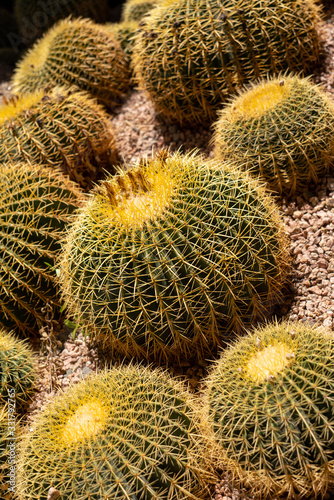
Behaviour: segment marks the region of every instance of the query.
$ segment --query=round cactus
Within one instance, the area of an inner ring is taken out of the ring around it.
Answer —
[[[122,20],[126,22],[131,21],[136,21],[136,22],[140,21],[142,17],[155,7],[162,0],[128,0],[123,4],[122,15]]]
[[[125,21],[118,23],[109,23],[105,25],[105,29],[107,29],[120,43],[122,48],[128,57],[131,59],[133,51],[134,39],[135,34],[138,27],[138,22],[134,21]]]
[[[58,171],[28,164],[2,164],[0,171],[0,227],[1,237],[0,258],[1,262],[0,273],[0,325],[9,329],[17,329],[26,333],[37,333],[37,328],[46,316],[43,311],[47,303],[59,304],[55,270],[50,269],[60,249],[59,238],[63,236],[66,224],[73,220],[73,213],[82,200],[82,195],[76,186]]]
[[[236,485],[240,483],[251,487],[255,497],[275,497],[280,494],[292,498],[305,498],[319,494],[323,497],[327,490],[334,488],[334,436],[333,415],[334,393],[334,335],[322,329],[296,322],[284,322],[280,324],[269,324],[240,339],[226,351],[212,369],[206,382],[205,401],[206,429],[210,428],[217,447],[218,464],[230,472]]]
[[[288,196],[308,186],[311,181],[316,182],[328,170],[334,159],[334,104],[319,87],[313,84],[308,80],[290,76],[278,78],[252,85],[250,89],[245,90],[221,111],[219,118],[215,125],[214,141],[216,158],[220,160],[228,159],[260,176],[272,190]]]
[[[24,341],[16,339],[13,334],[0,329],[0,406],[6,405],[9,397],[15,401],[16,407],[21,407],[29,400],[34,388],[34,384],[36,376],[36,363],[33,352],[29,346]]]
[[[29,43],[40,37],[54,24],[58,21],[72,15],[76,17],[85,17],[90,18],[99,23],[103,23],[107,21],[109,13],[108,0],[49,0],[45,1],[35,0],[15,0],[15,12],[19,26],[19,30],[24,39]]]
[[[18,499],[23,500],[46,500],[49,488],[57,489],[63,500],[91,500],[128,498],[146,500],[156,498],[162,500],[191,498],[195,500],[203,497],[204,487],[200,469],[202,448],[196,414],[193,409],[193,401],[182,385],[160,370],[149,370],[143,367],[123,366],[91,377],[73,387],[65,394],[60,396],[41,413],[33,425],[33,431],[24,436],[18,455]]]
[[[19,98],[14,98],[0,109],[0,162],[14,162],[24,160],[48,165],[52,167],[62,167],[64,172],[86,189],[90,188],[95,181],[103,176],[105,169],[111,169],[117,158],[117,152],[113,130],[110,125],[108,115],[96,101],[88,96],[83,92],[76,92],[63,88],[54,88],[51,92],[37,91]]]
[[[60,264],[61,287],[64,299],[80,323],[86,324],[88,334],[129,356],[138,355],[157,358],[182,357],[192,354],[202,357],[234,330],[242,330],[246,324],[267,313],[280,295],[280,289],[285,277],[288,257],[284,230],[277,209],[256,180],[220,164],[211,163],[193,155],[167,154],[163,151],[153,159],[145,160],[130,170],[101,183],[84,207],[69,233]]]
[[[246,82],[285,70],[309,72],[318,61],[320,41],[318,31],[319,9],[314,0],[248,0],[244,2],[233,0],[166,0],[141,21],[141,30],[136,37],[133,55],[136,78],[141,88],[146,91],[158,110],[168,119],[182,123],[196,124],[215,119],[217,109]]]
[[[96,24],[87,19],[66,19],[59,22],[46,33],[42,39],[38,40],[18,64],[13,79],[13,91],[19,94],[31,92],[49,85],[70,85],[86,91],[108,106],[113,106],[128,89],[131,74],[128,65],[127,57],[117,40],[101,25]]]

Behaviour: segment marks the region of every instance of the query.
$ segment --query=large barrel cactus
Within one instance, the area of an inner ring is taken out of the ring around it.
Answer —
[[[85,17],[90,18],[99,23],[107,22],[109,13],[108,0],[22,0],[15,0],[15,12],[19,26],[19,30],[24,40],[29,43],[40,37],[54,24],[58,21],[72,15],[75,17]]]
[[[136,22],[140,21],[142,17],[155,7],[157,4],[161,3],[161,0],[126,0],[123,6],[122,13],[122,20],[126,22],[131,21],[136,21]]]
[[[201,472],[202,440],[199,436],[198,420],[194,411],[193,401],[182,385],[163,371],[131,366],[123,366],[91,377],[70,389],[66,394],[58,396],[38,417],[33,424],[33,431],[24,436],[18,455],[18,500],[46,500],[50,488],[58,491],[62,500],[85,500],[118,499],[147,500],[155,498],[161,500],[178,500],[207,498]]]
[[[249,0],[241,2],[237,0],[166,0],[142,20],[141,32],[137,35],[134,50],[135,73],[140,86],[147,92],[159,112],[170,120],[192,124],[215,119],[216,110],[245,83],[272,73],[287,70],[306,73],[310,72],[319,59],[319,8],[314,0]]]
[[[17,408],[24,405],[30,398],[34,389],[36,374],[37,363],[32,350],[24,341],[18,339],[11,333],[7,332],[3,329],[0,329],[0,406],[4,406],[8,402],[8,398],[11,398]]]
[[[334,338],[333,333],[298,322],[284,322],[280,324],[269,324],[242,338],[222,354],[221,358],[212,369],[206,382],[205,397],[206,430],[210,430],[216,445],[217,463],[230,472],[236,486],[241,484],[250,486],[255,498],[307,498],[324,497],[327,491],[334,491],[334,433],[333,416],[334,394]]]
[[[24,163],[15,165],[1,164],[0,173],[0,232],[1,236],[0,257],[0,325],[6,328],[24,332],[37,334],[38,328],[46,317],[44,312],[46,304],[59,304],[55,270],[51,268],[60,249],[60,239],[63,235],[66,224],[73,220],[73,213],[80,203],[83,196],[76,186],[58,171]]]
[[[13,91],[19,94],[31,92],[49,85],[70,85],[86,91],[108,106],[114,105],[127,90],[129,86],[131,76],[126,55],[122,49],[120,44],[103,26],[86,19],[65,19],[53,26],[27,53],[18,64],[13,79]]]
[[[287,195],[293,194],[307,187],[312,181],[316,182],[327,172],[334,161],[334,103],[319,87],[311,83],[309,79],[292,76],[283,76],[255,84],[249,89],[243,90],[238,97],[232,99],[229,105],[222,109],[218,120],[215,124],[215,131],[213,139],[217,159],[235,161],[242,168],[250,170],[261,177],[272,190]]]
[[[110,125],[108,115],[96,101],[83,92],[77,92],[63,88],[55,88],[46,92],[42,91],[37,91],[12,100],[0,109],[0,162],[16,162],[22,160],[48,165],[53,168],[58,166],[75,181],[79,183],[83,188],[88,189],[92,187],[93,182],[102,177],[105,169],[112,170],[112,165],[116,163],[117,152],[113,129]]]
[[[167,154],[163,151],[154,158],[146,160],[128,171],[101,183],[79,214],[68,236],[60,265],[61,286],[64,299],[79,321],[85,325],[87,333],[95,336],[128,356],[138,355],[163,358],[171,356],[184,357],[192,353],[202,357],[234,331],[242,331],[246,325],[268,313],[278,298],[285,278],[288,256],[284,230],[277,209],[257,181],[224,165],[208,162],[194,155]]]

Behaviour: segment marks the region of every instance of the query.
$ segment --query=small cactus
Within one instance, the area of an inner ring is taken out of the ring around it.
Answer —
[[[50,91],[37,91],[19,98],[15,97],[0,109],[0,162],[16,162],[22,160],[48,165],[53,168],[62,167],[63,171],[87,190],[92,187],[93,182],[102,177],[106,168],[112,171],[112,165],[116,163],[117,152],[113,129],[110,125],[108,115],[96,101],[83,92],[77,92],[63,88],[55,88]]]
[[[122,48],[130,60],[132,56],[133,51],[134,39],[136,31],[138,28],[138,22],[134,21],[125,21],[118,23],[109,23],[105,25],[105,29],[107,29],[120,43]]]
[[[144,367],[122,366],[90,377],[56,398],[37,418],[33,424],[33,430],[24,436],[18,451],[18,486],[17,491],[19,500],[46,500],[49,489],[58,491],[62,500],[138,499],[178,500],[207,498],[207,494],[201,470],[203,443],[199,435],[198,418],[195,413],[193,399],[180,382],[174,380],[166,373],[160,370],[150,370]]]
[[[8,398],[12,399],[17,408],[23,406],[29,399],[34,389],[34,385],[36,376],[36,362],[31,348],[23,341],[18,339],[11,333],[6,332],[4,329],[0,329],[0,406],[4,406],[8,402]]]
[[[73,213],[82,201],[82,195],[76,185],[56,169],[52,171],[43,167],[23,163],[14,165],[2,163],[0,171],[0,230],[1,236],[0,259],[0,323],[4,328],[18,330],[26,334],[37,332],[45,317],[44,310],[47,304],[59,304],[55,270],[49,267],[54,265],[55,258],[60,250],[60,239],[63,235],[66,224],[73,220]]]
[[[66,19],[61,21],[47,31],[42,39],[38,40],[17,65],[12,82],[14,92],[18,94],[29,93],[47,86],[71,86],[81,90],[85,90],[105,105],[114,106],[128,89],[131,75],[129,70],[127,57],[117,40],[103,26],[86,19]]]
[[[294,76],[283,76],[255,84],[249,89],[244,90],[222,110],[216,123],[213,141],[215,148],[215,155],[218,160],[228,159],[260,176],[273,191],[286,195],[291,195],[307,187],[311,181],[316,182],[328,171],[334,160],[334,104],[318,86],[311,83],[310,79]]]
[[[314,0],[249,0],[241,2],[234,0],[167,0],[151,11],[141,22],[141,28],[136,37],[133,53],[135,75],[140,87],[145,90],[159,112],[168,120],[192,125],[215,120],[217,111],[225,101],[246,83],[255,79],[287,70],[308,74],[319,61],[320,36],[318,28],[320,19],[319,8]]]
[[[324,497],[326,491],[334,490],[334,435],[333,416],[334,394],[334,335],[324,329],[297,322],[289,322],[269,324],[240,339],[225,351],[212,369],[206,381],[204,412],[206,430],[210,429],[216,449],[217,465],[230,473],[236,487],[241,484],[250,487],[255,498],[273,498],[281,495],[290,498]]]
[[[72,15],[75,17],[85,17],[90,18],[98,23],[103,23],[107,21],[109,12],[108,0],[56,0],[15,0],[15,5],[14,9],[19,26],[20,33],[25,41],[29,44],[41,36],[58,21]]]
[[[132,21],[136,21],[136,22],[140,21],[142,17],[155,7],[162,0],[126,0],[123,6],[122,15],[122,20],[126,22]]]
[[[69,233],[60,262],[60,284],[65,302],[89,334],[101,342],[129,357],[136,355],[155,358],[186,357],[192,354],[201,357],[225,341],[232,331],[242,331],[247,324],[268,313],[281,294],[281,287],[286,275],[288,256],[285,232],[276,207],[257,181],[235,170],[193,155],[169,154],[163,151],[151,159],[143,160],[131,169],[101,182],[82,209]]]

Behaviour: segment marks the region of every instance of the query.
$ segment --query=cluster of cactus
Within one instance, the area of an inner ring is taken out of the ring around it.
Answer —
[[[61,255],[60,270],[60,284],[64,300],[79,322],[85,325],[89,335],[95,336],[109,348],[118,350],[126,356],[139,355],[156,358],[181,357],[192,354],[202,357],[224,341],[231,331],[242,331],[246,325],[268,313],[280,296],[289,260],[284,228],[275,205],[258,182],[228,166],[207,161],[195,155],[170,154],[163,150],[152,159],[148,159],[115,177],[102,181],[82,208],[70,232]]]
[[[272,498],[279,496],[294,498],[305,498],[319,495],[324,496],[326,491],[334,488],[334,435],[333,416],[334,394],[334,335],[330,332],[298,322],[283,322],[279,324],[269,324],[252,332],[227,349],[213,367],[206,381],[204,411],[207,429],[211,429],[218,464],[230,473],[235,483],[250,486],[256,498]]]
[[[318,61],[320,44],[318,27],[319,21],[319,9],[314,0],[249,0],[241,4],[235,0],[168,0],[152,10],[141,22],[141,29],[136,37],[133,55],[135,74],[140,87],[146,91],[160,113],[168,119],[182,123],[194,124],[215,119],[217,108],[247,82],[284,70],[308,73]]]
[[[71,15],[75,17],[79,17],[90,18],[98,23],[103,23],[107,18],[109,9],[107,0],[49,0],[45,1],[35,0],[15,0],[15,12],[18,23],[20,33],[25,41],[29,44],[38,38],[54,24],[58,21]]]
[[[1,164],[0,173],[0,225],[1,239],[0,258],[1,262],[0,275],[0,324],[5,328],[36,334],[45,317],[43,310],[47,304],[59,304],[55,270],[51,268],[60,249],[60,241],[67,223],[72,221],[74,212],[82,200],[82,195],[77,186],[56,169],[52,171],[41,166],[37,166],[27,163]]]
[[[37,91],[11,100],[0,109],[0,162],[9,162],[14,163],[21,160],[48,165],[53,168],[62,167],[63,171],[84,188],[89,189],[94,181],[102,177],[104,169],[111,169],[117,158],[117,150],[113,130],[110,125],[108,115],[94,99],[82,92],[75,92],[70,89],[56,87],[50,91]]]
[[[15,405],[17,408],[23,406],[30,398],[34,390],[36,375],[36,361],[33,352],[27,343],[16,338],[13,334],[8,332],[0,328],[0,406],[4,406],[7,402],[9,397],[15,400]]]
[[[19,500],[45,500],[50,489],[57,491],[63,500],[99,500],[103,498],[112,498],[176,500],[206,498],[202,471],[203,441],[199,434],[199,422],[194,410],[193,399],[180,382],[174,380],[166,373],[160,370],[150,370],[144,367],[125,366],[92,376],[58,397],[39,415],[34,423],[33,431],[24,436],[20,449],[17,492]]]
[[[120,44],[104,26],[95,23],[87,19],[64,19],[47,31],[42,39],[38,40],[18,64],[15,70],[12,83],[14,92],[18,94],[29,93],[47,86],[63,85],[69,85],[88,92],[105,105],[112,106],[122,97],[129,87],[131,74],[128,65],[128,59]]]
[[[293,194],[308,186],[312,181],[316,182],[326,173],[333,162],[334,148],[334,104],[319,87],[311,83],[309,79],[303,79],[296,76],[284,76],[255,84],[249,89],[244,90],[223,109],[215,125],[214,141],[216,159],[235,161],[241,168],[245,168],[260,176],[272,190],[287,195]]]

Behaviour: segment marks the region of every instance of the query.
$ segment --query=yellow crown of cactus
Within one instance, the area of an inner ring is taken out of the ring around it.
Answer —
[[[15,12],[19,26],[19,30],[24,40],[29,43],[42,36],[44,32],[48,30],[53,25],[58,21],[72,15],[75,17],[86,17],[92,19],[98,23],[103,23],[107,21],[109,12],[108,12],[108,0],[49,0],[45,1],[33,0],[15,0]]]
[[[207,469],[202,459],[203,442],[199,434],[199,421],[194,410],[194,401],[181,383],[172,379],[167,373],[142,367],[122,366],[91,377],[68,390],[66,394],[57,397],[33,422],[33,430],[23,438],[18,454],[18,499],[23,500],[45,500],[50,487],[59,491],[62,500],[95,500],[116,498],[149,500],[153,498],[177,500],[207,498],[201,468]]]
[[[334,159],[334,104],[319,87],[311,83],[309,79],[292,76],[281,76],[281,77],[260,82],[241,92],[239,96],[231,100],[230,104],[223,109],[215,125],[213,140],[216,158],[220,160],[228,159],[260,176],[272,190],[287,195],[293,194],[308,186],[311,181],[316,182],[327,172]]]
[[[24,405],[30,398],[34,388],[36,376],[37,364],[32,350],[26,342],[17,339],[13,334],[6,331],[0,328],[0,406],[4,406],[8,402],[8,398],[12,399],[14,406],[19,407]]]
[[[319,9],[314,0],[249,0],[241,2],[234,0],[165,0],[141,20],[141,29],[136,36],[133,54],[135,75],[140,87],[145,90],[159,112],[168,119],[182,123],[195,124],[214,120],[220,105],[239,90],[247,82],[286,70],[308,73],[319,60],[320,37],[318,28],[320,19]]]
[[[163,151],[151,159],[144,160],[127,171],[102,182],[82,209],[69,233],[60,264],[60,284],[64,298],[69,308],[85,326],[88,334],[96,337],[112,350],[117,349],[129,357],[135,355],[160,358],[185,357],[193,354],[202,357],[224,341],[233,330],[241,331],[248,323],[267,314],[271,307],[279,298],[287,269],[288,255],[284,228],[275,205],[258,182],[228,166],[209,162],[195,155],[169,154]]]
[[[69,85],[88,92],[100,101],[108,106],[114,105],[129,87],[130,74],[127,57],[117,40],[103,26],[86,19],[69,19],[61,21],[54,26],[30,49],[17,66],[12,83],[14,91],[19,94],[31,92],[49,85]]]
[[[59,170],[51,170],[47,168],[26,163],[16,164],[1,164],[0,173],[0,232],[1,236],[0,257],[0,324],[5,328],[19,330],[25,333],[37,334],[38,330],[45,318],[46,303],[58,305],[59,301],[55,270],[51,268],[60,249],[60,240],[63,236],[66,224],[73,220],[73,213],[81,202],[83,197],[77,185],[61,174]]]
[[[14,162],[24,160],[62,168],[64,172],[86,189],[91,188],[94,181],[102,177],[106,168],[112,171],[112,165],[117,161],[117,150],[113,130],[109,122],[109,116],[95,100],[83,92],[78,92],[60,87],[47,91],[37,91],[18,98],[16,96],[0,109],[0,162]]]
[[[334,393],[334,334],[323,329],[296,322],[272,323],[256,329],[227,349],[213,367],[206,381],[203,428],[207,428],[214,444],[217,465],[230,473],[235,485],[243,484],[250,487],[255,498],[273,498],[281,495],[285,498],[307,498],[319,495],[323,498],[326,492],[334,489],[334,436],[333,415]]]

